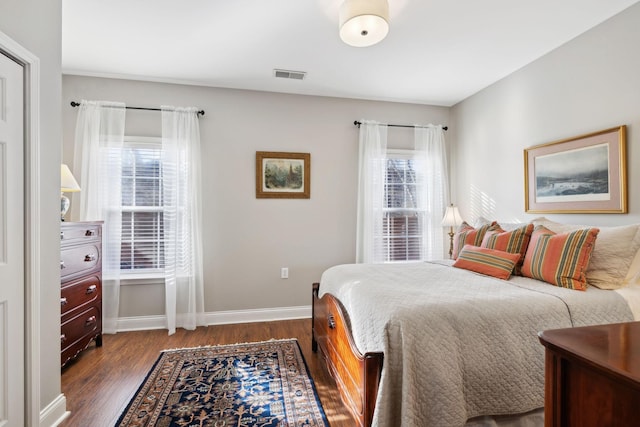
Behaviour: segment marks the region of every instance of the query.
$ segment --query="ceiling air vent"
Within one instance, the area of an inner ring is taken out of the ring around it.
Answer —
[[[274,74],[276,78],[282,78],[298,80],[303,80],[307,72],[295,71],[278,69],[274,69]]]

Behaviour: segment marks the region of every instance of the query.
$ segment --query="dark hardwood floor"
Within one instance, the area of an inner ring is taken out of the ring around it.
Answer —
[[[176,334],[168,336],[166,330],[127,332],[103,336],[103,346],[98,348],[93,345],[62,370],[62,390],[67,400],[67,409],[72,413],[60,426],[65,427],[109,427],[114,425],[120,414],[143,380],[162,350],[176,348],[257,341],[286,338],[297,338],[314,381],[325,412],[332,427],[353,427],[353,422],[346,408],[342,405],[335,383],[328,373],[320,355],[311,351],[311,319],[199,327],[195,331],[177,330]]]

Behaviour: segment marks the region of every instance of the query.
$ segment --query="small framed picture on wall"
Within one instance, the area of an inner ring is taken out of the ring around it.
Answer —
[[[310,153],[271,152],[259,151],[256,154],[256,198],[291,198],[310,199]]]

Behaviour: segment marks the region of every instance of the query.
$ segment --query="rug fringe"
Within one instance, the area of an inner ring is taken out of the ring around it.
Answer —
[[[187,347],[164,349],[159,352],[161,353],[175,351],[186,350],[190,350],[208,348],[212,348],[229,346],[242,345],[257,344],[277,342],[294,341],[298,342],[297,338],[284,338],[280,339],[272,338],[272,339],[261,341],[240,342],[228,344],[221,344],[205,345],[193,347]]]

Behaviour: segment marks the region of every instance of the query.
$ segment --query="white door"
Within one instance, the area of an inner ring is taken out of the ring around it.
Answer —
[[[23,67],[7,57],[0,52],[0,427],[16,427],[24,425],[24,372],[25,368],[24,355],[24,274],[24,199],[23,154],[24,148],[23,125]]]

